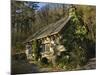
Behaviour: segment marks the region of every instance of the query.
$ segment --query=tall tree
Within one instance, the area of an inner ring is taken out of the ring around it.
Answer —
[[[26,39],[28,36],[32,34],[33,30],[33,23],[35,20],[35,11],[37,10],[38,6],[37,4],[39,3],[34,2],[30,2],[20,1],[16,1],[12,0],[11,5],[12,9],[11,7],[11,16],[12,20],[11,25],[12,29],[11,27],[12,35],[12,46],[14,46],[18,45],[19,43],[17,44],[17,42],[20,42],[20,43]]]

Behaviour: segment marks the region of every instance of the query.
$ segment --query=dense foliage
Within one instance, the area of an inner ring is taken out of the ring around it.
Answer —
[[[72,16],[72,17],[66,28],[66,30],[64,34],[62,39],[61,38],[62,44],[64,44],[67,50],[67,54],[69,57],[69,59],[63,58],[59,61],[61,61],[60,64],[63,68],[65,66],[66,69],[71,68],[72,65],[74,69],[75,67],[78,68],[83,65],[87,63],[85,62],[87,62],[89,58],[94,57],[95,57],[95,43],[96,45],[95,36],[95,25],[96,27],[95,20],[95,7],[83,6],[81,7],[82,6],[76,6],[70,9],[70,14],[68,15]],[[91,31],[89,27],[93,27],[91,29]],[[83,7],[86,9],[84,11]],[[91,24],[89,20],[92,19],[91,20]],[[85,19],[82,17],[85,16]],[[89,21],[86,21],[84,20],[88,20]],[[70,66],[67,65],[71,64],[70,65]],[[92,15],[89,14],[94,14]],[[89,15],[86,15],[87,14]],[[91,18],[88,18],[89,17]]]

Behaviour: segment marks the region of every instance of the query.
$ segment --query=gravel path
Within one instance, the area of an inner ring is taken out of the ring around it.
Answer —
[[[96,69],[96,58],[91,58],[88,62],[82,69],[88,70],[92,69]]]
[[[13,61],[11,66],[13,66],[11,68],[12,74],[21,74],[34,73],[40,72],[40,71],[37,65],[28,63],[28,62],[23,61],[19,62],[17,61]]]
[[[36,73],[49,72],[53,69],[51,68],[40,68],[36,65],[32,63],[29,63],[25,61],[19,61],[21,62],[17,61],[13,61],[11,65],[11,71],[13,75],[16,74],[25,74],[29,73],[27,74],[32,73]],[[96,58],[91,58],[93,59],[90,59],[88,63],[84,66],[80,69],[82,70],[85,70],[96,69]]]

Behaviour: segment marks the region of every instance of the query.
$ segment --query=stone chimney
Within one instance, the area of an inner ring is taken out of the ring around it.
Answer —
[[[77,13],[75,11],[76,9],[74,5],[71,5],[69,8],[69,16],[73,16]]]

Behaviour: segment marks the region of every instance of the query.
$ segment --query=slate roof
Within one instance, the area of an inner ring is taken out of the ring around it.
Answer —
[[[48,25],[42,28],[35,33],[26,40],[25,42],[27,42],[38,39],[43,38],[47,36],[49,36],[57,33],[68,23],[71,18],[71,16],[67,17],[65,17],[61,19],[54,23]]]

